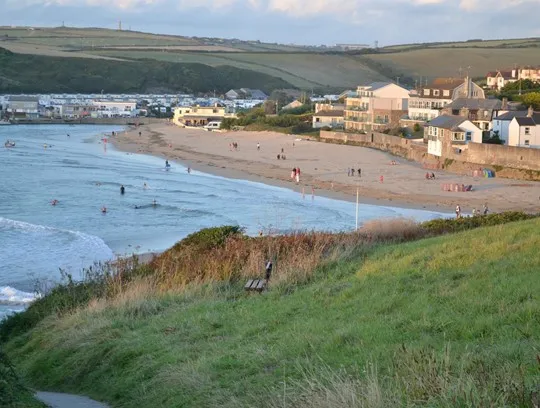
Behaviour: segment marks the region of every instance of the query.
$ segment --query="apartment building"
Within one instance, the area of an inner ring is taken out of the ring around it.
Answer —
[[[407,114],[409,95],[409,90],[390,82],[375,82],[369,85],[358,87],[354,96],[347,97],[345,107],[344,116],[345,130],[358,131],[381,130],[398,126],[401,118]]]

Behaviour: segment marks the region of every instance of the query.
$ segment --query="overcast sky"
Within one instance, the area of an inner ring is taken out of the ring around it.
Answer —
[[[474,38],[499,38],[540,37],[540,0],[182,0],[0,0],[0,25],[59,26],[64,21],[67,26],[117,28],[118,20],[122,20],[123,27],[139,31],[194,36],[206,36],[301,44],[372,43],[377,40],[380,46],[405,43],[462,40]]]

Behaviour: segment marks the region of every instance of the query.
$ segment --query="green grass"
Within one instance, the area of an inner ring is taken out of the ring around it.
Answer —
[[[532,407],[531,394],[540,384],[539,350],[540,346],[540,254],[540,219],[535,219],[402,244],[363,246],[319,267],[309,283],[270,291],[262,295],[246,295],[239,284],[219,283],[194,287],[179,294],[154,294],[139,287],[115,300],[93,302],[87,307],[61,317],[50,316],[32,330],[9,341],[5,349],[29,383],[42,389],[83,393],[121,407],[215,407],[267,406],[278,407],[400,406],[463,407],[497,406]]]
[[[160,61],[116,61],[92,59],[52,57],[33,55],[14,54],[0,47],[0,92],[11,93],[84,92],[88,93],[105,91],[113,93],[148,92],[159,90],[191,92],[225,92],[232,88],[246,87],[262,89],[267,92],[277,89],[293,87],[289,83],[279,78],[262,73],[229,66],[223,66],[216,68],[207,65],[191,63],[175,63]]]
[[[485,77],[488,72],[497,69],[512,68],[516,62],[520,65],[537,65],[540,61],[540,48],[529,48],[525,49],[515,48],[502,49],[496,48],[441,48],[429,48],[399,52],[365,56],[365,58],[378,62],[410,77],[417,77],[458,76],[460,66],[465,70],[469,65],[471,77]]]
[[[353,56],[343,55],[308,53],[246,52],[213,53],[191,52],[169,52],[134,50],[109,50],[103,51],[97,50],[90,53],[109,57],[143,59],[144,58],[175,62],[190,62],[201,63],[213,66],[228,65],[240,68],[253,70],[281,78],[300,88],[306,89],[326,87],[356,88],[359,84],[388,79],[384,75],[367,66],[364,61]]]
[[[33,398],[31,391],[22,385],[11,364],[1,349],[0,350],[0,406],[4,408],[44,408],[45,406]]]

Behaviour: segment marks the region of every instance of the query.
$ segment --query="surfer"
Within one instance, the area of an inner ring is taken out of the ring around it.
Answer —
[[[125,191],[125,187],[122,185],[121,184],[120,191],[121,195],[124,195]]]
[[[166,168],[169,168],[170,166],[169,162],[167,161],[169,160],[166,160],[165,165]]]
[[[107,209],[104,205],[101,209],[101,211],[103,214],[107,213]]]

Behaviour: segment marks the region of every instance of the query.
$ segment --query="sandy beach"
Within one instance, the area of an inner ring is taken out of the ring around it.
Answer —
[[[358,189],[360,202],[390,206],[452,212],[459,203],[464,213],[471,213],[473,208],[481,209],[485,202],[491,211],[521,210],[531,212],[540,212],[540,183],[496,178],[476,178],[439,171],[435,171],[436,180],[425,180],[426,170],[419,164],[376,150],[362,147],[331,144],[301,139],[296,136],[272,132],[208,132],[196,129],[183,129],[168,123],[150,125],[128,130],[111,139],[117,149],[128,152],[155,155],[180,162],[187,167],[225,177],[244,179],[289,188],[300,193],[320,195],[347,200],[356,200],[356,193]],[[441,189],[441,183],[457,183],[474,186],[472,192],[446,192]],[[301,171],[301,182],[297,184],[290,179],[292,167],[299,167]],[[348,176],[348,167],[356,170],[354,176]],[[287,160],[276,159],[283,150]],[[237,150],[230,147],[234,141],[239,145]],[[361,168],[361,176],[356,172]]]

